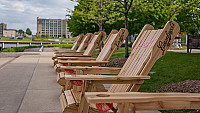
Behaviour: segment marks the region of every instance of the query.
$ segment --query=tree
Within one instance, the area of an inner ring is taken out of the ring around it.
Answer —
[[[37,39],[41,38],[40,34],[38,33],[36,33],[36,38],[39,38]]]
[[[104,23],[111,23],[115,21],[116,16],[117,16],[120,14],[116,12],[113,12],[113,7],[114,1],[112,0],[73,0],[71,1],[75,1],[79,2],[78,7],[80,8],[75,8],[75,11],[74,9],[73,14],[77,14],[76,15],[81,17],[83,22],[88,22],[97,24],[99,28],[99,31],[102,31],[103,29],[102,27]]]
[[[46,34],[46,38],[49,38],[50,37],[48,33]]]
[[[32,35],[32,33],[30,29],[31,28],[27,28],[26,30],[26,34],[31,35]]]
[[[124,16],[125,27],[128,31],[128,16],[130,8],[133,6],[133,1],[134,1],[134,7],[139,5],[137,4],[141,2],[138,0],[114,0],[115,1],[115,5],[114,8],[115,6],[115,11],[122,13]],[[125,43],[125,58],[128,58],[129,54],[128,49],[129,49],[128,42],[128,38],[126,38]]]
[[[20,30],[18,31],[20,35],[21,37],[23,33],[24,35],[24,31],[22,29],[18,29]]]

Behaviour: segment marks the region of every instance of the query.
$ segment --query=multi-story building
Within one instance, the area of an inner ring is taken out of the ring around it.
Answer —
[[[18,34],[17,30],[13,29],[6,29],[4,30],[3,31],[3,36],[6,37],[14,37],[18,36]]]
[[[37,32],[40,36],[44,37],[48,36],[52,38],[56,38],[54,37],[61,38],[59,37],[71,38],[71,33],[68,32],[67,21],[67,19],[42,19],[38,17],[37,18]]]
[[[6,28],[7,25],[3,23],[0,23],[0,37],[4,36],[3,35],[3,32]]]

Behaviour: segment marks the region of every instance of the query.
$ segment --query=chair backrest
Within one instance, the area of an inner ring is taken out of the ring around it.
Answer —
[[[88,46],[92,39],[93,35],[92,33],[87,33],[84,37],[82,42],[79,47],[78,46],[77,52],[81,52]]]
[[[96,32],[95,32],[93,36],[91,41],[83,54],[84,55],[92,55],[96,48],[98,48],[104,39],[106,35],[107,34],[103,31],[99,32],[100,33]]]
[[[130,55],[120,72],[118,76],[147,76],[149,72],[153,66],[156,61],[165,54],[168,48],[169,48],[173,41],[175,37],[178,33],[180,29],[179,24],[174,21],[169,21],[165,26],[163,29],[154,30],[153,26],[149,25],[146,25],[141,32],[139,36],[133,46],[132,51]],[[120,85],[115,84],[110,86],[109,92],[121,92],[136,91],[139,89],[140,85],[140,83],[135,83],[137,84],[126,84]],[[143,81],[138,81],[141,82]]]
[[[113,53],[118,50],[123,43],[126,38],[128,35],[128,30],[124,28],[121,28],[118,33],[117,30],[113,30],[110,34],[109,37],[105,43],[105,44],[102,50],[98,56],[96,60],[99,61],[105,61],[109,60]]]
[[[83,40],[84,34],[81,34],[76,37],[76,41],[75,41],[73,46],[72,46],[71,50],[74,50],[75,51],[81,43]]]

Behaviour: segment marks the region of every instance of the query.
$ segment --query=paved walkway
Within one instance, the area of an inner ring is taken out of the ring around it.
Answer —
[[[0,68],[10,61],[16,57],[5,57],[1,58],[0,56]]]
[[[41,55],[25,55],[21,56],[5,67],[1,70],[0,71],[0,113],[36,113],[47,112],[60,113],[61,111],[59,99],[60,91],[61,93],[61,88],[56,82],[56,74],[53,69],[52,65],[52,61],[51,58],[53,54],[52,52],[42,52]]]
[[[169,50],[167,51],[179,52],[183,53],[187,53],[187,49],[183,49],[185,50]],[[192,49],[191,53],[200,53],[200,49]]]

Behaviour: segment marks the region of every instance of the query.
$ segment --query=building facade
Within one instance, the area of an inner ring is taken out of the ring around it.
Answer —
[[[7,30],[3,30],[3,36],[6,37],[14,37],[18,36],[18,34],[17,30],[13,29],[5,29]]]
[[[67,19],[42,19],[38,17],[37,18],[37,33],[42,37],[58,38],[63,37],[67,38],[71,38],[71,33],[67,32],[69,31],[67,25]]]
[[[4,36],[3,35],[3,32],[6,28],[7,25],[3,23],[0,23],[0,37]]]

